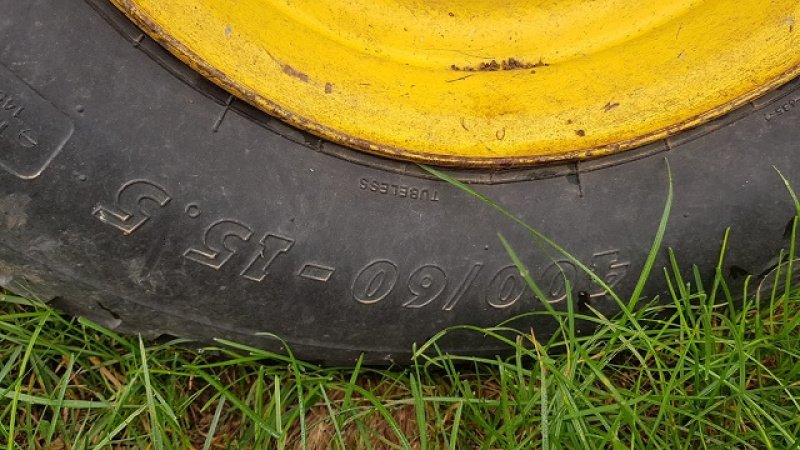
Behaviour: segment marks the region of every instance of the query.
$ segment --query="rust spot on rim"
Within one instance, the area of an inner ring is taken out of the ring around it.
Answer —
[[[476,66],[465,66],[461,67],[454,64],[449,67],[454,71],[477,72],[506,71],[514,70],[531,69],[539,67],[545,67],[550,65],[545,63],[540,59],[538,62],[534,63],[523,62],[514,58],[508,58],[498,62],[494,59],[487,62],[483,62]]]
[[[298,79],[304,82],[309,83],[309,76],[303,72],[298,70],[287,64],[282,64],[282,69],[284,73],[290,76]],[[327,90],[327,84],[326,87]]]

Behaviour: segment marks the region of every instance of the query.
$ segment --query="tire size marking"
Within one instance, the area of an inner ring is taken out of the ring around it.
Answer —
[[[253,282],[262,282],[268,275],[271,267],[293,248],[295,242],[293,238],[270,232],[262,233],[260,239],[256,239],[256,229],[236,219],[221,219],[213,222],[204,229],[198,243],[188,246],[182,254],[186,260],[217,271],[234,261],[240,264],[238,275]],[[172,203],[172,198],[165,188],[153,181],[142,179],[134,179],[123,184],[118,190],[111,204],[99,204],[93,208],[92,215],[101,222],[128,236],[140,230],[165,208]],[[302,265],[295,275],[306,280],[325,283],[331,279],[336,268],[314,262],[308,262]],[[197,219],[203,212],[197,203],[191,202],[184,206],[184,213],[191,219]]]
[[[520,304],[534,305],[538,302],[529,288],[525,279],[516,266],[509,265],[489,271],[482,262],[473,261],[458,274],[434,263],[427,263],[406,272],[390,259],[376,259],[363,266],[352,279],[349,293],[355,301],[363,305],[374,305],[395,297],[392,303],[408,309],[436,308],[445,311],[453,311],[479,285],[484,286],[477,296],[492,309],[502,310]],[[268,277],[273,266],[280,263],[295,246],[295,239],[272,232],[258,232],[251,226],[238,220],[226,218],[214,221],[204,228],[196,244],[189,245],[181,255],[187,260],[218,272],[233,261],[239,277],[259,284]],[[92,215],[101,222],[128,236],[139,231],[175,202],[165,188],[157,183],[146,179],[133,179],[120,186],[110,205],[99,204],[92,211]],[[552,262],[532,276],[543,292],[546,301],[553,304],[563,302],[572,294],[572,298],[584,297],[590,300],[606,296],[608,292],[584,273],[571,260],[559,259]],[[593,253],[589,267],[611,290],[627,276],[630,262],[623,260],[619,250],[613,249]],[[327,283],[336,272],[336,268],[314,261],[301,263],[294,275],[312,282]],[[183,207],[183,212],[192,220],[198,219],[202,211],[198,203],[190,202]]]
[[[241,273],[242,276],[253,281],[260,282],[268,275],[268,270],[275,260],[281,255],[288,252],[294,244],[294,239],[278,235],[267,233],[260,241],[261,247],[250,263]]]
[[[598,252],[593,255],[591,267],[597,273],[605,273],[602,277],[605,284],[611,289],[617,286],[622,279],[626,276],[631,262],[620,260],[620,250],[607,250],[609,251]],[[603,297],[609,293],[603,289],[589,294],[590,298]]]
[[[482,263],[474,263],[467,274],[466,274],[461,283],[451,296],[448,301],[441,309],[449,311],[452,310],[463,297],[472,285],[477,277],[483,265]]]
[[[202,245],[192,245],[182,254],[186,259],[219,271],[235,256],[244,253],[253,247],[252,243],[255,232],[251,227],[236,220],[224,219],[213,223],[205,230],[202,240]],[[246,261],[239,270],[239,277],[258,283],[264,281],[270,273],[270,268],[294,247],[295,239],[267,231],[257,242],[257,248],[249,254],[247,259],[240,257],[236,259],[241,263]],[[296,274],[302,278],[325,282],[330,278],[334,269],[314,264],[307,264]],[[313,268],[329,269],[330,273],[324,273]]]
[[[353,279],[351,290],[353,299],[364,305],[373,305],[383,301],[394,293],[402,298],[400,305],[405,308],[417,309],[436,306],[443,311],[452,311],[474,286],[485,264],[475,261],[456,285],[450,285],[446,270],[435,264],[426,264],[412,270],[405,284],[406,289],[396,289],[401,274],[396,263],[386,259],[371,261],[359,271]],[[572,288],[572,298],[578,299],[580,282],[593,286],[584,292],[591,299],[601,298],[608,294],[607,290],[591,280],[590,276],[581,272],[571,260],[562,259],[551,262],[535,277],[548,303],[554,304],[563,302],[569,297],[568,286]],[[494,272],[484,290],[483,299],[490,308],[501,310],[514,306],[523,299],[530,304],[535,304],[535,298],[518,268],[513,265],[507,265]],[[594,253],[591,260],[591,270],[612,290],[627,274],[630,262],[620,260],[620,251],[613,249]]]
[[[368,305],[374,304],[382,300],[391,293],[395,286],[398,278],[398,272],[396,264],[387,260],[378,260],[369,264],[360,271],[355,277],[352,286],[352,293],[355,300],[363,304]]]
[[[305,279],[323,282],[327,282],[335,272],[335,268],[313,263],[306,263],[300,270],[297,275]]]
[[[412,297],[404,302],[402,306],[409,308],[421,308],[426,306],[437,299],[443,293],[447,286],[447,278],[443,270],[437,266],[429,264],[421,267],[414,272],[409,279],[408,288],[412,295]]]
[[[488,305],[497,309],[504,309],[514,305],[523,295],[526,291],[527,286],[520,272],[516,266],[511,265],[501,269],[495,274],[490,283],[486,293],[485,300]]]
[[[91,214],[102,222],[107,224],[119,230],[125,235],[130,235],[146,223],[151,217],[152,212],[164,207],[173,199],[163,187],[149,180],[135,179],[124,184],[118,189],[113,206],[96,205]]]
[[[211,268],[215,270],[219,270],[238,252],[236,247],[233,247],[232,241],[235,239],[244,242],[249,241],[254,232],[249,227],[235,220],[224,219],[214,223],[205,230],[202,241],[202,245],[188,248],[182,255],[187,259]],[[256,262],[255,258],[250,266]],[[249,269],[249,265],[245,272]]]
[[[439,195],[438,190],[434,189],[422,188],[401,184],[388,183],[380,180],[367,178],[361,178],[359,182],[359,188],[365,191],[387,196],[413,200],[439,202]]]

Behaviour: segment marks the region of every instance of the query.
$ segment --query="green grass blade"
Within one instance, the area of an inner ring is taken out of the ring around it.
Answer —
[[[218,401],[216,409],[202,448],[204,450],[208,450],[211,448],[214,439],[216,435],[217,429],[222,413],[224,410],[225,400],[225,396],[220,396],[220,400]]]
[[[33,348],[45,324],[50,318],[51,313],[49,310],[42,314],[40,319],[29,340],[18,371],[18,375],[14,387],[14,392],[11,401],[10,411],[11,411],[8,435],[7,449],[11,450],[14,448],[16,433],[15,427],[16,425],[16,411],[21,395],[22,384],[26,373],[27,365],[33,351]]]

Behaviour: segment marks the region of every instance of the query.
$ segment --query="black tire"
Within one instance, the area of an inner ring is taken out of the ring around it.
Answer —
[[[556,300],[565,296],[552,258],[537,250],[524,229],[472,197],[412,165],[354,152],[287,126],[233,98],[178,62],[103,0],[0,0],[0,284],[10,289],[35,295],[70,313],[80,314],[116,330],[154,336],[166,334],[202,340],[220,337],[280,351],[280,343],[257,332],[272,332],[286,339],[297,356],[330,363],[352,361],[364,352],[367,362],[406,361],[413,342],[420,343],[445,327],[459,324],[490,325],[542,306],[529,294],[496,235],[507,237],[532,273]],[[623,294],[630,292],[644,263],[665,204],[668,187],[667,163],[671,166],[675,195],[664,246],[673,248],[680,262],[697,264],[711,275],[726,226],[732,229],[724,270],[737,280],[767,271],[786,241],[786,226],[794,216],[794,207],[774,166],[791,178],[800,162],[800,84],[797,80],[722,118],[677,136],[609,158],[523,170],[447,172],[469,183],[586,262]],[[616,310],[615,303],[567,263],[575,298],[586,300],[608,315]],[[467,332],[450,334],[445,351],[488,355],[503,350],[497,342]],[[527,318],[518,325],[535,328],[542,338],[552,331],[552,323],[542,318]],[[666,292],[659,268],[646,287],[648,297]],[[667,252],[660,252],[656,268],[665,266]]]

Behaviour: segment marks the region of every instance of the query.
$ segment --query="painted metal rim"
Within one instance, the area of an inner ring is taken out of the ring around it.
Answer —
[[[800,7],[796,0],[695,1],[617,0],[518,0],[457,2],[441,0],[362,0],[319,2],[314,0],[239,0],[233,3],[216,0],[112,0],[123,12],[175,55],[222,87],[268,113],[315,134],[359,150],[396,159],[469,168],[523,167],[558,161],[578,160],[616,153],[663,138],[725,114],[800,74],[800,35],[794,30]]]

